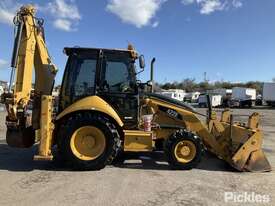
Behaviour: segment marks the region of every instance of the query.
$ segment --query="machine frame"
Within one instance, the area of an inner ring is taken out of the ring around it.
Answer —
[[[52,62],[47,49],[44,37],[43,20],[35,17],[35,10],[32,5],[22,6],[15,18],[17,33],[14,46],[12,62],[11,86],[16,72],[14,88],[10,87],[9,93],[3,95],[8,114],[6,119],[7,131],[6,139],[8,144],[15,147],[31,147],[35,142],[39,142],[38,154],[34,156],[35,160],[53,160],[52,148],[56,144],[65,161],[69,162],[75,169],[93,170],[102,168],[113,161],[119,151],[142,152],[146,151],[151,152],[155,150],[159,141],[164,141],[162,146],[171,167],[175,169],[191,169],[199,163],[204,149],[208,150],[240,171],[270,171],[271,167],[261,148],[263,139],[262,131],[259,126],[259,114],[255,113],[250,116],[247,124],[235,122],[229,111],[225,110],[219,120],[212,108],[208,97],[208,103],[209,107],[207,115],[200,114],[188,105],[154,93],[153,75],[155,58],[151,63],[151,80],[143,84],[136,79],[135,62],[138,58],[142,72],[145,66],[143,55],[139,56],[131,44],[126,50],[110,49],[74,48],[65,48],[65,53],[69,56],[61,91],[58,115],[54,118],[52,91],[57,70]],[[83,63],[88,70],[82,74],[83,78],[89,77],[89,70],[94,64],[94,83],[83,82],[75,87],[78,79],[68,77],[68,75],[81,73]],[[111,75],[109,82],[106,76],[108,65],[113,65],[110,70],[119,69],[125,69],[117,73],[121,75],[126,73],[125,81],[114,84],[110,84],[116,77]],[[35,77],[34,92],[32,92],[32,75],[33,65],[35,69]],[[146,125],[145,115],[152,115],[151,126]],[[31,116],[28,115],[27,110],[31,102],[33,107]],[[93,52],[95,61],[86,61]],[[205,124],[197,116],[202,115],[206,117]],[[84,53],[89,56],[78,57]],[[68,94],[64,95],[69,88]]]

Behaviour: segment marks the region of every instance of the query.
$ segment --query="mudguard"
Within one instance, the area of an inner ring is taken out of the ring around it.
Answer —
[[[121,127],[124,125],[121,119],[114,109],[105,101],[101,98],[98,96],[91,96],[82,99],[74,103],[68,107],[57,116],[56,120],[60,120],[61,119],[67,115],[74,112],[88,110],[101,112],[109,116],[115,120],[120,127]]]

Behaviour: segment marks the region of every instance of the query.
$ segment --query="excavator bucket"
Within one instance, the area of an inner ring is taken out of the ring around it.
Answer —
[[[250,116],[247,124],[242,123],[234,122],[234,117],[228,110],[223,112],[222,116],[221,121],[213,120],[211,128],[211,133],[216,137],[218,144],[220,148],[212,148],[212,152],[213,151],[220,157],[228,162],[233,167],[240,171],[263,172],[271,171],[271,167],[262,149],[263,137],[263,133],[259,126],[259,120],[260,118],[258,113],[255,113]]]
[[[12,129],[8,128],[6,134],[6,140],[7,144],[11,147],[20,148],[28,148],[32,146],[35,142],[35,133],[31,126],[27,128],[21,129]]]

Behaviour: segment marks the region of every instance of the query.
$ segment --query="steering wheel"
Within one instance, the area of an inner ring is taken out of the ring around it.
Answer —
[[[119,87],[119,90],[122,92],[126,92],[130,90],[131,90],[131,88],[128,82],[121,82],[117,83],[111,86],[112,87]]]
[[[126,92],[131,90],[130,85],[127,83],[123,83],[120,85],[120,89],[122,92]]]

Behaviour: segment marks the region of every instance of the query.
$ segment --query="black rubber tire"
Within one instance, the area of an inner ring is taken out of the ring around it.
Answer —
[[[184,130],[179,130],[173,134],[165,141],[164,148],[164,152],[165,154],[170,167],[173,169],[180,170],[188,170],[194,168],[198,165],[201,160],[202,155],[204,150],[204,148],[201,141],[199,137],[192,133]],[[187,163],[182,163],[177,160],[174,154],[174,150],[178,142],[182,141],[183,140],[188,140],[194,143],[194,144],[196,148],[196,154],[193,160]]]
[[[60,158],[64,160],[67,166],[74,170],[99,170],[103,168],[108,164],[110,164],[116,156],[121,144],[119,135],[116,129],[114,124],[112,124],[110,120],[104,116],[96,113],[84,112],[86,113],[79,113],[72,116],[60,126],[58,133],[58,153],[61,157]],[[92,126],[96,127],[102,131],[105,137],[106,142],[106,146],[105,150],[99,157],[94,160],[86,161],[80,159],[75,156],[71,150],[70,143],[71,138],[74,132],[79,128],[84,126]]]
[[[119,165],[120,165],[124,163],[126,157],[125,153],[122,148],[120,149],[118,150],[120,151],[118,151],[116,156],[115,157],[112,162],[112,165],[116,165],[114,166]]]
[[[164,145],[164,139],[157,139],[155,142],[155,151],[163,151]]]

